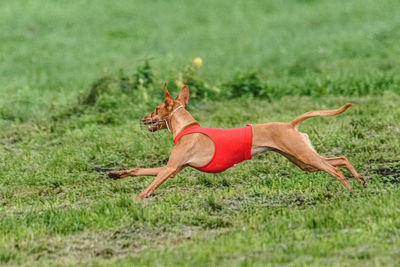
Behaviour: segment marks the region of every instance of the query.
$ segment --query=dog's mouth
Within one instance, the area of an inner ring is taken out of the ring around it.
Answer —
[[[153,121],[152,121],[149,123],[150,125],[148,128],[149,131],[153,132],[158,130],[159,128],[159,121],[157,120]]]
[[[152,120],[148,118],[147,119],[146,117],[142,119],[142,121],[144,125],[149,125],[148,130],[152,132],[157,131],[159,128],[159,121],[158,119]]]

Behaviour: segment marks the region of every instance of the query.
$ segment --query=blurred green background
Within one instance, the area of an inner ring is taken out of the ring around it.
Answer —
[[[398,1],[317,1],[313,0],[253,1],[97,1],[36,1],[1,1],[0,6],[0,39],[1,43],[0,58],[1,109],[9,109],[24,119],[39,118],[45,115],[52,106],[69,105],[75,102],[79,93],[88,91],[91,84],[104,75],[115,75],[121,68],[130,74],[148,58],[157,77],[156,88],[161,88],[164,81],[179,79],[180,72],[196,57],[202,57],[204,64],[197,75],[211,88],[230,81],[238,73],[255,73],[267,83],[272,95],[305,95],[344,94],[348,95],[376,93],[380,94],[384,89],[399,92],[399,26]]]

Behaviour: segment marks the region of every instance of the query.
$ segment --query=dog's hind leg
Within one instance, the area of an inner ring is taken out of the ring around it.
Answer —
[[[350,184],[344,176],[340,170],[329,164],[327,160],[326,160],[313,150],[309,149],[308,153],[304,153],[300,156],[296,157],[298,161],[302,162],[302,163],[318,170],[324,171],[332,176],[342,183],[344,187],[345,187],[349,190],[353,189],[352,188]]]
[[[301,169],[301,170],[309,172],[313,172],[318,171],[318,169],[297,159],[297,158],[291,155],[278,150],[274,150],[285,157],[290,161]]]
[[[326,172],[338,180],[349,190],[353,189],[350,184],[343,175],[340,170],[331,165],[326,159],[318,154],[312,146],[309,140],[307,135],[298,132],[295,130],[293,131],[287,131],[286,134],[286,138],[275,139],[276,141],[279,140],[276,144],[276,147],[279,147],[278,152],[286,157],[298,166],[303,170],[311,172],[319,170]]]
[[[322,170],[326,172],[338,180],[349,190],[353,189],[352,188],[350,184],[339,169],[334,167],[328,163],[327,162],[323,162],[320,167],[320,170]]]
[[[287,145],[284,152],[280,150],[274,150],[287,158],[296,165],[304,171],[313,172],[320,170],[326,172],[341,182],[348,190],[353,189],[349,183],[343,175],[340,170],[329,164],[327,160],[316,152],[307,144],[301,145],[303,146],[297,146],[297,149],[292,149]],[[303,153],[299,153],[300,151],[296,151],[299,147],[302,148],[301,151]],[[297,153],[294,153],[295,150]]]
[[[346,157],[342,156],[341,157],[327,158],[325,158],[326,161],[333,166],[342,167],[343,167],[349,170],[352,174],[358,181],[359,183],[365,187],[366,186],[366,182],[365,181],[362,177],[355,169],[347,159]]]
[[[339,169],[336,168],[329,164],[324,158],[320,156],[315,152],[315,154],[310,157],[300,158],[302,159],[298,158],[296,159],[308,168],[304,169],[307,171],[314,171],[319,170],[327,172],[329,174],[335,178],[342,183],[344,187],[345,187],[349,190],[353,189],[352,188],[350,184]],[[311,169],[306,169],[309,168]]]
[[[322,157],[314,151],[312,151],[313,153],[312,154],[310,150],[309,153],[306,155],[303,154],[301,157],[297,157],[296,160],[302,164],[296,164],[294,161],[290,160],[293,162],[305,171],[311,171],[309,172],[320,170],[325,172],[329,174],[335,178],[342,183],[344,187],[345,187],[349,190],[353,189],[352,188],[350,184],[339,169],[335,167],[328,163],[328,159],[327,161],[324,157]],[[302,166],[306,167],[304,169],[300,166]],[[289,157],[286,158],[290,159]]]
[[[348,190],[351,190],[352,188],[350,184],[339,169],[336,168],[329,164],[327,160],[326,160],[315,152],[310,154],[310,150],[307,156],[303,155],[297,158],[293,155],[282,153],[281,154],[288,158],[292,162],[305,171],[312,172],[320,170],[324,171],[332,176],[342,183]]]

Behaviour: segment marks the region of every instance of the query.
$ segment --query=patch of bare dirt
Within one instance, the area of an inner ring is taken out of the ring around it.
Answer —
[[[96,258],[103,261],[106,260],[119,258],[128,255],[134,256],[147,248],[163,246],[169,244],[174,245],[186,240],[190,240],[196,238],[207,238],[213,235],[225,233],[229,229],[206,230],[200,227],[192,227],[186,226],[170,228],[166,227],[133,227],[123,228],[110,232],[85,232],[69,236],[55,236],[49,239],[27,241],[15,245],[22,251],[31,251],[29,256],[33,261],[38,263],[42,260],[53,260],[57,263],[73,263],[85,261]]]
[[[392,164],[384,167],[376,168],[372,170],[372,173],[377,174],[382,176],[382,179],[383,183],[400,184],[400,164],[398,163],[394,163]]]

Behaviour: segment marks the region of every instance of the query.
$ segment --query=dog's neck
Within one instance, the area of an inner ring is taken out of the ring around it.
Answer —
[[[170,119],[168,119],[170,130],[174,138],[184,129],[192,125],[199,125],[199,124],[191,115],[188,111],[183,108],[180,108],[180,109],[176,111]]]

